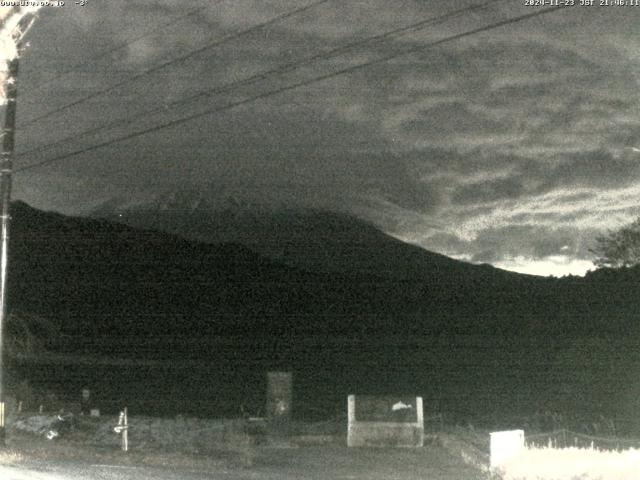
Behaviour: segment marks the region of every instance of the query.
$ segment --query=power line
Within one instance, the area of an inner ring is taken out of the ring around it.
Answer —
[[[271,75],[285,73],[310,64],[319,59],[327,59],[361,46],[380,41],[390,37],[419,30],[427,26],[440,23],[473,11],[484,9],[493,4],[504,2],[508,0],[491,0],[481,4],[467,7],[434,17],[430,17],[414,23],[337,47],[325,52],[320,52],[300,60],[282,65],[253,75],[244,79],[224,84],[217,87],[199,92],[192,95],[152,109],[135,114],[129,117],[122,117],[101,125],[73,134],[51,143],[35,147],[17,155],[19,157],[48,149],[85,136],[114,127],[120,127],[130,123],[139,118],[166,111],[171,108],[179,107],[200,98],[227,92],[237,87],[250,85]]]
[[[109,56],[118,51],[128,47],[149,36],[166,29],[196,14],[205,9],[205,7],[201,7],[191,11],[188,13],[177,17],[170,21],[160,25],[136,37],[130,39],[100,53],[90,60],[94,63],[104,58]],[[40,88],[67,75],[77,68],[84,67],[87,62],[81,62],[69,67],[66,71],[62,72],[34,87],[35,88]]]
[[[530,13],[493,23],[422,45],[417,46],[367,62],[349,67],[310,79],[302,81],[260,94],[216,108],[171,121],[87,147],[64,154],[27,166],[15,170],[16,173],[29,170],[64,160],[85,153],[161,130],[174,127],[187,122],[265,98],[336,77],[345,74],[360,70],[370,66],[386,62],[395,58],[470,36],[522,21],[561,9],[566,8],[566,5],[541,9]]]
[[[57,156],[53,158],[14,170],[19,172],[50,164],[104,147],[164,129],[169,128],[200,118],[275,95],[352,72],[357,71],[372,65],[383,63],[395,58],[445,43],[510,24],[518,22],[564,8],[564,6],[559,6],[538,10],[534,12],[491,24],[429,43],[425,45],[421,45],[374,60],[342,69],[334,72],[269,91],[235,102],[203,112],[167,122],[159,125],[135,132],[88,147]]]
[[[78,105],[128,84],[146,76],[153,74],[168,67],[189,59],[209,49],[214,48],[235,39],[246,35],[303,12],[321,4],[328,2],[332,0],[317,0],[310,4],[279,15],[259,24],[253,26],[239,32],[224,37],[197,49],[144,71],[125,80],[112,85],[98,92],[93,93],[41,115],[31,119],[20,125],[19,128],[25,128],[39,121]]]

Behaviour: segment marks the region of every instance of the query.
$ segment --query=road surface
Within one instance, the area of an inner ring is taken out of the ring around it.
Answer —
[[[233,478],[238,480],[252,477],[248,476],[239,476],[237,470],[231,477],[231,472],[220,471],[214,472],[195,471],[149,467],[139,467],[95,464],[91,465],[86,465],[67,463],[53,464],[43,465],[26,465],[0,466],[0,479],[5,480],[141,480],[145,479],[162,480],[203,480]]]
[[[482,478],[481,472],[463,463],[459,456],[455,456],[436,446],[417,449],[349,449],[345,447],[330,447],[326,446],[284,449],[262,450],[251,466],[229,465],[222,463],[207,470],[185,467],[159,467],[73,462],[69,461],[45,462],[27,461],[11,465],[0,465],[0,480],[208,480],[212,479],[227,480],[420,480],[474,480]]]

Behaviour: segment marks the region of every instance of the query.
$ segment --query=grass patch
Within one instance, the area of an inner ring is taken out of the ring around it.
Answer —
[[[0,464],[7,465],[17,464],[24,461],[24,455],[20,452],[13,449],[2,449],[0,452]]]

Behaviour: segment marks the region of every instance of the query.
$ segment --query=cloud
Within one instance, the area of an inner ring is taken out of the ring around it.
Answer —
[[[301,88],[87,154],[18,180],[16,192],[41,207],[50,201],[62,210],[80,210],[111,191],[96,184],[117,186],[120,195],[134,197],[174,185],[197,186],[212,192],[242,192],[257,201],[295,203],[354,211],[401,238],[458,258],[521,269],[524,264],[570,269],[589,261],[588,243],[599,231],[624,223],[638,213],[640,159],[634,150],[640,143],[639,40],[633,16],[622,10],[576,9],[531,20],[422,51]],[[30,118],[300,6],[295,0],[196,2],[189,5],[173,0],[142,0],[138,2],[99,2],[86,9],[68,8],[45,12],[32,37],[33,47],[25,56],[19,118]],[[469,2],[376,1],[330,2],[199,54],[185,62],[69,110],[20,134],[18,149],[49,142],[103,122],[169,104],[175,100],[417,21],[473,4]],[[80,140],[74,147],[98,142],[265,92],[420,45],[529,10],[511,1],[401,36],[391,37],[244,87],[140,119]],[[202,12],[172,25],[93,65],[91,57],[200,6]],[[43,87],[62,68],[66,76]]]
[[[467,131],[488,136],[504,131],[504,124],[492,118],[480,109],[474,110],[471,105],[458,101],[450,103],[442,103],[417,113],[412,119],[403,121],[401,125],[402,130],[409,134],[434,136],[436,141],[444,137],[448,138],[459,135],[464,136]]]

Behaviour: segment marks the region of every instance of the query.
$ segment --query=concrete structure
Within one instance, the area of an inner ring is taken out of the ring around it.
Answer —
[[[422,447],[424,443],[424,427],[423,406],[422,397],[395,397],[391,396],[381,397],[348,395],[348,432],[347,443],[349,447],[370,446],[393,447]]]
[[[515,456],[525,447],[524,442],[524,430],[513,430],[509,431],[494,432],[490,433],[490,466],[492,469],[499,468],[502,464]]]
[[[285,419],[289,420],[291,416],[292,394],[292,376],[291,372],[267,372],[267,389],[266,412],[267,419],[276,419],[281,420]]]
[[[270,437],[287,437],[290,432],[292,401],[292,372],[267,372],[267,390],[266,409],[267,431]]]
[[[81,396],[81,412],[83,415],[90,414],[92,408],[91,405],[91,399],[90,390],[85,388],[86,389],[82,389]]]

